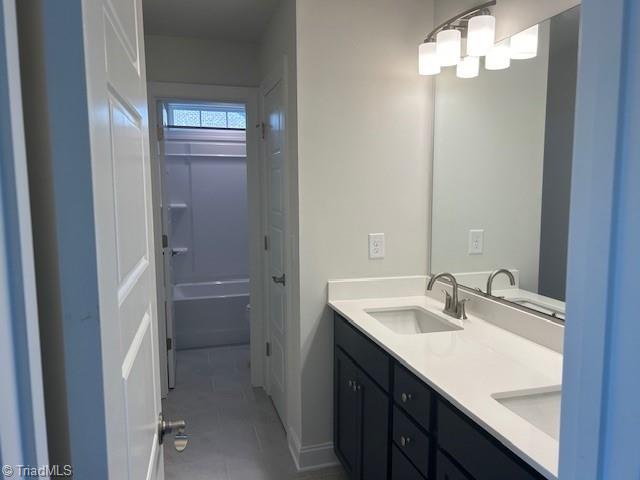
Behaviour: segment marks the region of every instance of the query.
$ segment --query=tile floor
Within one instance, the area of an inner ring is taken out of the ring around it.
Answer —
[[[185,419],[190,437],[186,450],[180,454],[174,450],[171,436],[165,446],[165,480],[303,480],[347,480],[343,468],[337,467],[310,472],[298,473],[288,449],[285,433],[271,402],[262,389],[250,387],[249,346],[234,346],[205,349],[177,351],[176,387],[163,402],[163,410],[168,419]]]

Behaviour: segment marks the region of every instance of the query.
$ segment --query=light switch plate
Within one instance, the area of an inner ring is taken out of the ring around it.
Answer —
[[[384,233],[372,233],[368,235],[369,245],[369,259],[380,259],[385,257],[385,237]]]
[[[469,231],[468,244],[468,255],[478,255],[483,254],[484,240],[484,230],[480,229],[473,229]]]

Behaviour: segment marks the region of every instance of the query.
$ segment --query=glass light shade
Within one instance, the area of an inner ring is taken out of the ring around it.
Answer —
[[[458,64],[456,70],[456,76],[459,78],[463,78],[465,79],[477,77],[479,73],[479,57],[467,56],[462,58]]]
[[[508,68],[510,65],[511,60],[510,51],[510,39],[508,38],[495,44],[485,57],[485,70],[500,70]]]
[[[438,33],[436,39],[437,42],[436,47],[437,58],[441,66],[454,66],[460,61],[461,47],[461,34],[459,30],[453,29],[445,30]]]
[[[436,42],[428,42],[420,44],[419,48],[419,75],[434,75],[440,73],[441,69],[436,52]]]
[[[493,45],[495,40],[495,18],[491,15],[479,15],[471,18],[468,23],[467,48],[467,55],[477,57],[484,56],[489,52]]]
[[[512,59],[528,59],[533,58],[537,55],[538,45],[538,25],[536,25],[511,37],[511,53],[510,55]]]

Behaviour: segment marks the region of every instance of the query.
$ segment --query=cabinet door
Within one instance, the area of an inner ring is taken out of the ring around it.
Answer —
[[[334,423],[335,451],[351,479],[358,479],[358,462],[360,442],[359,425],[360,396],[357,391],[358,368],[340,349],[336,348],[334,362]]]
[[[360,371],[358,375],[357,391],[360,397],[361,407],[361,456],[360,465],[361,473],[359,477],[365,480],[384,480],[388,478],[388,469],[390,414],[390,398],[370,378]]]
[[[437,461],[437,480],[471,480],[468,476],[459,469],[444,455],[440,452],[438,452]]]

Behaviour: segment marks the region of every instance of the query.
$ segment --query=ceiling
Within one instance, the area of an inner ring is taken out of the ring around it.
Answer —
[[[270,19],[280,0],[143,0],[143,9],[145,34],[203,38],[219,40],[254,42],[259,40],[266,28]]]

